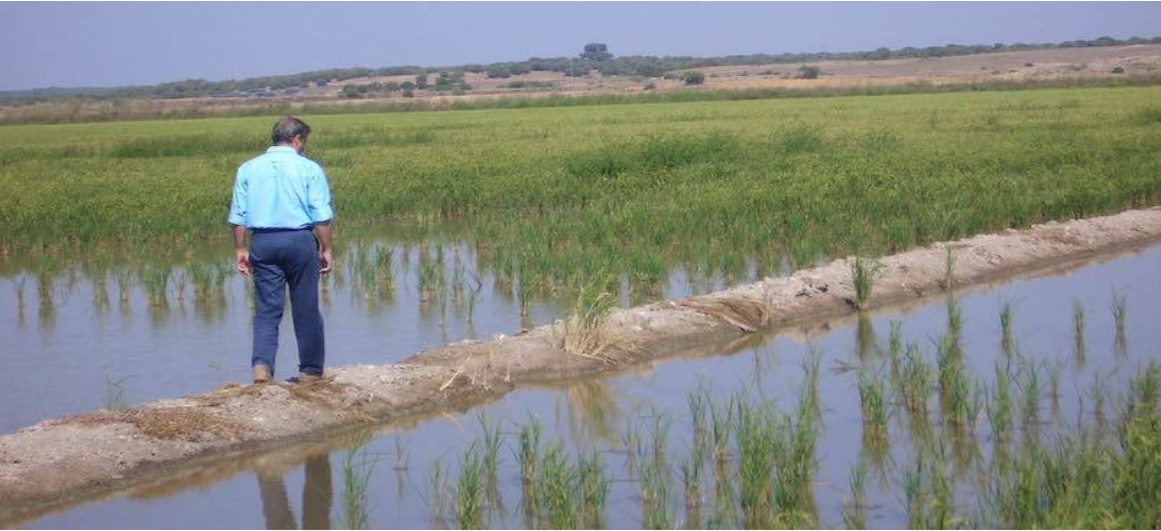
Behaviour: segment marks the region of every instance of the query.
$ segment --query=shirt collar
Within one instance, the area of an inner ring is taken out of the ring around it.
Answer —
[[[267,153],[297,153],[293,147],[289,146],[280,146],[277,145],[268,147]]]

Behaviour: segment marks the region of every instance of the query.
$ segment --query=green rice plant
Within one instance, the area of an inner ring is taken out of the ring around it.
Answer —
[[[603,513],[610,489],[609,481],[605,478],[603,461],[599,453],[594,450],[587,458],[578,458],[577,471],[581,503],[581,522],[583,526],[594,529],[603,528]]]
[[[970,380],[963,367],[962,354],[951,335],[940,338],[937,347],[938,380],[942,409],[942,417],[944,421],[954,426],[962,427],[971,423],[974,417],[973,405],[971,399],[971,385]]]
[[[1128,354],[1128,346],[1125,325],[1127,313],[1127,294],[1114,292],[1110,306],[1114,319],[1115,330],[1113,352],[1117,355],[1123,357]]]
[[[947,302],[947,318],[948,322],[947,335],[951,341],[951,345],[957,354],[962,352],[959,342],[964,321],[962,308],[955,297],[948,297]]]
[[[530,416],[529,422],[521,425],[518,437],[518,452],[517,457],[520,464],[521,476],[524,483],[533,483],[537,475],[537,469],[540,459],[540,440],[542,429],[542,423],[539,418]]]
[[[409,461],[407,454],[406,445],[401,437],[397,433],[393,439],[394,441],[395,453],[395,462],[394,468],[397,472],[409,469]]]
[[[934,389],[931,367],[925,362],[917,344],[909,344],[901,368],[901,385],[899,389],[903,405],[909,413],[926,415],[927,407],[927,402]]]
[[[499,450],[503,443],[503,438],[498,425],[490,426],[488,419],[485,413],[480,412],[477,416],[477,420],[482,430],[482,455],[483,471],[484,477],[494,482],[498,467],[498,458]]]
[[[1005,301],[1002,307],[1000,315],[1001,333],[1001,346],[1002,352],[1011,359],[1014,347],[1012,323],[1014,314],[1014,310],[1012,301]]]
[[[673,527],[673,517],[670,510],[669,499],[671,480],[671,471],[668,460],[667,443],[670,420],[665,414],[655,412],[652,416],[652,425],[648,434],[652,443],[640,449],[648,453],[638,456],[640,463],[638,469],[640,493],[642,500],[642,529],[668,529]]]
[[[167,267],[154,265],[145,269],[140,275],[140,279],[145,288],[151,307],[158,308],[163,308],[168,307],[168,289],[170,280],[172,276],[172,271]]]
[[[849,478],[850,499],[843,505],[842,514],[843,522],[847,529],[868,529],[866,511],[867,507],[866,494],[866,463],[861,460],[852,467]]]
[[[803,386],[800,394],[799,409],[801,415],[811,414],[814,420],[820,420],[822,413],[819,392],[820,372],[822,353],[815,345],[811,343],[807,354],[803,359],[801,363],[803,371]]]
[[[1012,427],[1013,408],[1012,385],[1009,363],[998,361],[995,366],[994,388],[992,389],[991,396],[986,409],[993,439],[1000,444],[1006,440]]]
[[[1073,304],[1073,318],[1074,358],[1081,367],[1083,365],[1087,356],[1086,352],[1085,331],[1085,311],[1083,306],[1080,301],[1074,299]]]
[[[1048,386],[1047,393],[1053,418],[1058,423],[1063,423],[1060,404],[1060,399],[1062,395],[1060,391],[1060,376],[1065,362],[1061,361],[1047,367],[1048,375]]]
[[[579,489],[577,468],[564,456],[558,440],[546,450],[538,472],[536,496],[537,500],[537,507],[541,510],[547,526],[552,529],[568,529],[580,527],[581,522],[581,506],[578,499]]]
[[[724,404],[712,401],[709,408],[711,417],[712,439],[714,461],[719,464],[724,464],[728,462],[730,454],[729,440],[735,431],[736,423],[734,415],[735,407],[734,399]]]
[[[900,377],[901,366],[900,366],[905,347],[903,337],[901,321],[894,320],[890,322],[890,330],[888,338],[888,357],[890,364],[889,378],[893,386],[897,388]]]
[[[604,330],[604,322],[616,303],[614,296],[608,292],[599,290],[594,284],[579,288],[572,313],[559,322],[555,330],[557,346],[569,354],[600,359],[607,361],[612,360],[603,353],[613,345],[612,340]]]
[[[879,274],[884,267],[881,261],[873,259],[867,259],[857,256],[851,263],[851,268],[852,282],[854,286],[855,296],[854,304],[857,309],[862,310],[867,308],[869,304],[872,292],[875,276]]]
[[[370,458],[364,449],[368,439],[362,439],[345,450],[342,468],[343,482],[343,518],[344,527],[348,529],[368,529],[370,525],[367,508],[368,496],[368,489],[376,461]]]
[[[691,423],[693,432],[691,453],[696,456],[704,457],[710,454],[710,434],[707,424],[707,408],[710,401],[709,391],[699,385],[698,389],[687,394],[687,404],[690,411]],[[701,467],[701,462],[694,460],[695,466]]]
[[[483,525],[483,499],[485,487],[485,463],[478,447],[474,443],[462,452],[460,459],[460,467],[455,496],[455,507],[454,520],[458,529],[481,529]]]
[[[865,361],[873,357],[877,357],[881,353],[881,349],[878,343],[871,318],[864,313],[860,313],[857,321],[855,343],[856,352],[860,360]]]
[[[738,459],[739,505],[747,528],[764,527],[775,518],[774,478],[776,463],[776,452],[785,448],[779,438],[785,438],[786,427],[780,414],[772,403],[762,401],[755,404],[748,404],[744,401],[739,401],[736,410],[737,417],[734,435],[736,442]]]
[[[956,286],[954,270],[955,264],[955,257],[952,247],[949,245],[944,247],[946,250],[944,288],[950,292],[954,291]]]
[[[885,438],[887,434],[887,403],[884,383],[880,376],[881,369],[874,372],[864,366],[859,369],[857,387],[859,393],[864,429],[875,436]]]
[[[1021,414],[1022,428],[1025,438],[1025,448],[1034,449],[1039,445],[1040,415],[1040,402],[1042,392],[1038,367],[1034,364],[1027,364],[1025,376],[1019,380],[1022,390]]]

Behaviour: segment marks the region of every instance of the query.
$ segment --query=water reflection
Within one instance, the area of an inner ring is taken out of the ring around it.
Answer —
[[[330,514],[333,502],[332,470],[328,453],[324,452],[307,457],[303,465],[305,476],[302,492],[302,529],[315,529],[326,530],[331,529]],[[285,471],[260,467],[256,472],[266,529],[276,530],[298,529],[297,521],[291,507],[284,481]]]
[[[686,499],[685,525],[727,526],[742,523],[735,504],[739,491],[731,439],[714,440],[711,423],[716,410],[705,405],[706,426],[699,436],[682,413],[688,391],[704,381],[719,396],[729,396],[735,385],[759,386],[765,396],[794,402],[800,385],[815,404],[813,417],[827,437],[821,440],[812,511],[833,523],[839,498],[826,495],[843,486],[856,461],[868,471],[867,501],[851,507],[870,509],[852,517],[874,526],[898,527],[907,523],[899,518],[900,483],[909,472],[930,492],[939,484],[961,490],[1018,456],[1047,449],[1063,429],[1061,419],[1093,421],[1108,433],[1115,424],[1114,403],[1100,401],[1116,387],[1117,367],[1130,353],[1098,352],[1097,345],[1127,345],[1130,338],[1140,355],[1155,357],[1159,341],[1148,304],[1159,299],[1157,285],[1138,282],[1142,307],[1117,326],[1107,311],[1085,315],[1086,354],[1083,367],[1074,356],[1076,318],[1068,319],[1069,302],[1075,298],[1091,306],[1108,300],[1108,276],[1076,275],[1066,279],[1048,279],[1034,296],[1021,286],[938,301],[891,325],[885,347],[880,335],[888,329],[885,314],[836,319],[805,334],[749,335],[732,345],[693,349],[684,357],[614,378],[569,383],[551,391],[522,391],[487,409],[492,419],[555,418],[545,425],[547,440],[563,440],[565,453],[599,448],[614,485],[605,522],[615,527],[639,527],[648,521],[639,504],[642,463],[661,453],[668,460],[671,506],[655,508],[673,525],[681,525],[679,499]],[[448,517],[458,473],[453,457],[472,442],[460,415],[455,429],[440,419],[427,422],[404,438],[412,456],[384,484],[395,489],[396,497],[376,491],[380,473],[372,474],[368,497],[385,503],[360,506],[372,526],[413,527],[458,525]],[[395,339],[428,333],[424,340],[464,337],[466,327],[455,323],[467,306],[453,312],[456,295],[449,288],[444,323],[430,306],[431,319],[420,318],[419,293],[399,280],[391,320],[366,316],[366,302],[350,284],[329,284],[335,314],[361,322],[351,330],[366,336],[410,315],[402,332],[390,330],[368,342],[374,348]],[[333,486],[303,463],[304,480],[302,515],[295,515],[286,487],[296,490],[296,470],[254,467],[259,492],[246,474],[244,491],[221,486],[229,496],[247,497],[246,514],[223,514],[218,522],[240,523],[260,500],[267,526],[311,525],[306,509],[308,495],[334,503]],[[887,436],[862,424],[862,437],[847,437],[860,427],[853,374],[822,371],[827,376],[812,389],[795,366],[811,371],[811,357],[823,358],[826,367],[865,365],[891,384]],[[544,526],[532,490],[522,493],[513,453],[501,452],[501,472],[485,481],[484,526],[523,521],[526,527]],[[679,491],[683,461],[691,447],[708,448],[704,497]],[[994,321],[1002,302],[1024,300],[1019,317],[1000,327],[1036,352],[1005,351]],[[431,471],[445,458],[445,510],[432,513]],[[638,426],[640,431],[631,445],[616,432],[626,426]],[[915,522],[940,523],[943,516],[917,513]],[[381,455],[390,453],[381,437],[367,444]],[[1136,267],[1154,270],[1161,253],[1155,253]],[[659,453],[648,435],[668,432]],[[488,276],[482,293],[504,292]],[[238,315],[241,297],[226,306],[227,315]],[[655,422],[664,416],[673,422],[672,430],[661,430]],[[69,318],[69,304],[57,304],[62,324]],[[444,259],[454,280],[455,257],[448,253]],[[234,279],[225,292],[236,293],[244,284]],[[182,306],[175,302],[169,306],[176,323]],[[503,424],[510,446],[514,438],[509,422]],[[1112,265],[1113,278],[1132,278]],[[144,312],[143,297],[133,297],[135,307]],[[394,454],[403,455],[396,433]],[[319,485],[320,492],[307,493],[308,485]],[[516,315],[515,304],[500,308]],[[514,326],[515,318],[495,326]],[[1080,394],[1069,387],[1079,380]],[[458,300],[468,302],[466,289]],[[480,322],[488,312],[474,314]]]

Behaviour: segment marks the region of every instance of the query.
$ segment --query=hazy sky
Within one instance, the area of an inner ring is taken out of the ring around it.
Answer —
[[[495,2],[88,2],[74,3],[0,2],[0,90],[50,87],[147,85],[196,78],[213,81],[295,73],[336,67],[447,66],[579,55],[585,43],[602,41],[614,55],[674,55],[715,56],[735,54],[870,50],[878,47],[939,46],[948,44],[1049,43],[1106,36],[1118,38],[1161,36],[1161,2]]]

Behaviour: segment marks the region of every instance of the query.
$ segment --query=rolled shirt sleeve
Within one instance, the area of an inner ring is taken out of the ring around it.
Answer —
[[[244,174],[239,170],[236,175],[231,205],[228,217],[228,222],[232,225],[243,226],[247,226],[247,198],[248,186]]]
[[[308,191],[307,209],[312,224],[325,222],[331,220],[334,214],[331,204],[331,195],[328,180],[325,173],[322,168],[315,164],[318,170],[317,176],[309,182]]]

